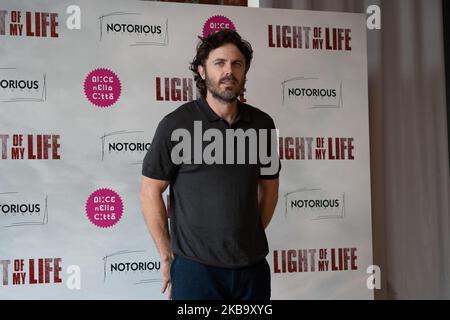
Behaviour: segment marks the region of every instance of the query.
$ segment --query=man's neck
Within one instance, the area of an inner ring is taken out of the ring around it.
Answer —
[[[222,100],[218,99],[214,97],[208,92],[206,98],[206,100],[209,105],[218,116],[225,120],[231,125],[234,121],[237,116],[238,112],[237,103],[237,99],[232,102],[226,102]]]

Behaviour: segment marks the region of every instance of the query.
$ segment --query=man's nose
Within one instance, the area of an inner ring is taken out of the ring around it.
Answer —
[[[226,75],[230,75],[232,74],[232,70],[231,63],[227,62],[229,63],[225,63],[224,68],[224,72]]]

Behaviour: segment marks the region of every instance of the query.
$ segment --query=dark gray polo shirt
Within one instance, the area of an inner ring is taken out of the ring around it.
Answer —
[[[194,141],[194,121],[201,121],[203,132],[210,128],[219,129],[223,134],[225,146],[225,129],[275,129],[274,123],[271,117],[262,111],[249,105],[238,102],[238,116],[231,126],[214,112],[204,98],[184,104],[163,118],[157,128],[151,145],[144,159],[142,173],[146,177],[161,180],[170,180],[170,229],[173,253],[208,265],[229,268],[238,268],[252,265],[263,259],[268,253],[268,244],[257,207],[257,191],[258,179],[278,179],[280,166],[275,174],[263,176],[260,172],[261,163],[249,164],[248,157],[245,164],[227,164],[224,156],[224,164],[194,164],[194,152],[191,152],[192,164],[176,164],[172,161],[171,154],[173,148],[180,141],[171,141],[171,135],[174,130],[180,128],[188,130]],[[203,148],[212,142],[207,141],[203,143]]]

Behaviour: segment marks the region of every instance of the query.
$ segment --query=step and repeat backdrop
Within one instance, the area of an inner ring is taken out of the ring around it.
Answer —
[[[139,195],[142,162],[159,120],[182,104],[198,97],[192,74],[188,68],[200,36],[225,28],[235,29],[253,45],[254,61],[248,74],[246,88],[240,99],[270,114],[279,130],[279,150],[282,163],[279,200],[273,219],[267,230],[270,252],[267,258],[272,268],[272,299],[373,299],[373,293],[367,286],[372,255],[366,32],[364,15],[340,13],[110,0],[92,1],[2,1],[0,7],[0,299],[167,299],[161,293],[160,258],[142,217]]]

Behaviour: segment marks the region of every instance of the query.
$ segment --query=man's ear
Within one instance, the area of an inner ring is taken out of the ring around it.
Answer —
[[[205,68],[201,65],[198,66],[198,71],[202,79],[205,80],[206,76],[205,72]]]

